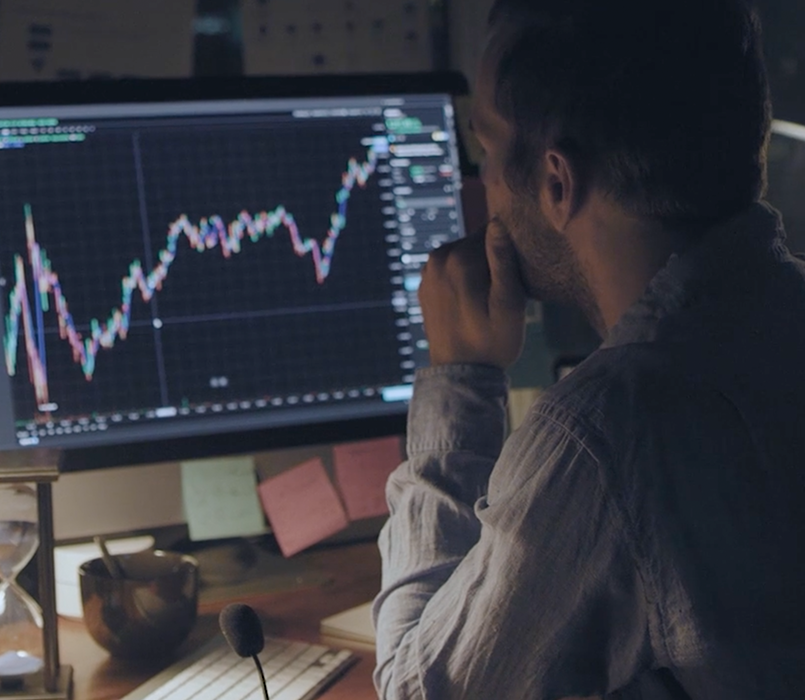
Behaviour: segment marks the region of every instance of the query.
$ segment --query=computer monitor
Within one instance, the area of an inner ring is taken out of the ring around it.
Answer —
[[[768,201],[782,212],[787,235],[787,244],[793,253],[805,254],[805,175],[805,124],[781,119],[773,122],[768,155]]]
[[[417,295],[420,272],[430,250],[464,234],[460,198],[461,179],[453,97],[467,88],[458,75],[330,77],[326,78],[135,81],[6,86],[0,95],[0,278],[4,371],[0,372],[0,450],[46,447],[62,449],[64,470],[164,461],[374,436],[402,431],[415,369],[427,361],[427,347]]]

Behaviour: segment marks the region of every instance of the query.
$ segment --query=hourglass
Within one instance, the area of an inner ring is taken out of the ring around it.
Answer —
[[[0,452],[0,700],[70,700],[72,693],[72,667],[59,662],[53,557],[54,550],[52,484],[58,477],[58,454],[46,450],[26,452]],[[36,552],[38,602],[20,586],[17,577]]]
[[[0,485],[0,690],[23,686],[26,678],[41,671],[44,665],[42,612],[35,600],[15,581],[19,573],[35,554],[39,542],[37,508],[37,497],[33,488],[26,484],[17,483]]]

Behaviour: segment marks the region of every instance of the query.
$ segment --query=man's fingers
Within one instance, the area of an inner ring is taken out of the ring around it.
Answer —
[[[458,362],[486,364],[508,368],[517,358],[523,345],[525,295],[521,285],[516,256],[504,228],[494,224],[480,236],[472,236],[442,246],[432,252],[423,271],[419,294],[430,349],[431,361],[434,365]]]
[[[521,277],[520,269],[515,248],[508,232],[501,223],[494,219],[487,225],[485,240],[486,253],[491,281],[489,304],[500,309],[520,313],[526,305],[526,293]]]
[[[468,237],[444,244],[430,253],[426,266],[429,270],[423,270],[423,278],[427,275],[445,275],[465,292],[473,295],[480,294],[485,294],[489,278],[489,274],[487,266],[484,239],[480,237]]]

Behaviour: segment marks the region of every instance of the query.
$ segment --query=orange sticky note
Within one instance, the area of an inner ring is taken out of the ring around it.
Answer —
[[[401,443],[399,437],[384,438],[350,443],[334,446],[333,453],[335,476],[350,519],[354,520],[385,515],[388,511],[385,495],[385,485],[390,474],[401,462]]]
[[[258,487],[258,493],[283,555],[288,557],[346,528],[349,522],[336,490],[328,477],[321,459],[314,458],[262,482]]]

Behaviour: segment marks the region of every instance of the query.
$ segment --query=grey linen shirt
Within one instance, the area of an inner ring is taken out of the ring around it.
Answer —
[[[484,366],[448,365],[419,371],[409,417],[408,458],[392,475],[386,488],[391,514],[379,540],[383,561],[382,590],[373,607],[377,636],[376,686],[382,699],[539,698],[598,695],[624,699],[752,700],[805,698],[805,452],[805,266],[787,251],[778,214],[762,203],[709,232],[701,243],[669,261],[592,356],[535,402],[521,428],[504,442],[506,380],[503,372]]]

